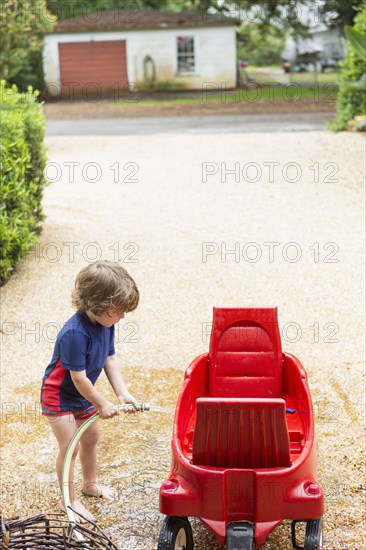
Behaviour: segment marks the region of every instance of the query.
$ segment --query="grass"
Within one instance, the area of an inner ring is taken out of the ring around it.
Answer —
[[[275,70],[282,70],[282,69],[281,65],[276,65],[260,66],[252,65],[250,63],[246,70],[249,73],[253,73],[259,70],[260,71],[267,71],[269,72]]]
[[[214,90],[208,90],[205,92],[197,92],[197,96],[188,98],[180,97],[169,99],[138,99],[138,93],[135,102],[124,101],[122,100],[115,104],[122,106],[131,105],[182,105],[186,104],[191,105],[222,103],[226,103],[230,104],[244,102],[250,103],[280,101],[286,101],[290,103],[303,100],[311,100],[316,102],[320,101],[324,103],[332,103],[336,100],[338,88],[330,82],[324,85],[319,84],[307,85],[302,85],[295,83],[285,86],[274,83],[274,84],[267,86],[253,88],[232,90],[221,90],[219,86]]]
[[[327,72],[325,73],[319,73],[316,75],[313,73],[292,73],[290,76],[291,81],[301,84],[301,83],[316,82],[320,84],[332,84],[339,85],[340,79],[340,72]]]
[[[333,83],[338,86],[340,79],[340,73],[336,71],[322,73],[306,72],[286,74],[283,72],[283,68],[279,65],[275,65],[271,66],[265,66],[261,67],[255,66],[250,66],[245,69],[246,72],[249,77],[263,84],[268,83],[276,82],[287,79],[294,83],[305,84],[310,84],[314,83],[325,84]]]

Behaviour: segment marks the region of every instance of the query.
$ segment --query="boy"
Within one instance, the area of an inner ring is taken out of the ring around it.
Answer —
[[[112,405],[94,386],[103,368],[120,404],[131,403],[135,405],[132,411],[137,410],[137,400],[129,393],[121,375],[120,364],[115,355],[114,342],[114,324],[124,317],[125,313],[132,311],[137,307],[139,300],[139,292],[134,281],[124,268],[117,263],[106,261],[98,261],[82,269],[76,279],[72,302],[77,311],[65,324],[57,336],[52,359],[45,372],[42,383],[41,396],[42,413],[48,420],[58,443],[59,451],[56,462],[56,468],[59,482],[61,486],[63,460],[70,441],[78,428],[98,410],[102,419],[110,418],[119,413]],[[98,423],[94,422],[86,431],[80,440],[80,457],[83,479],[83,495],[101,497],[110,502],[117,498],[117,492],[112,488],[97,483],[96,472],[96,454],[99,435]],[[70,468],[70,497],[72,508],[90,521],[95,519],[76,497],[74,489],[74,465],[78,449],[76,449]],[[60,508],[64,510],[62,497],[59,502]],[[85,522],[81,516],[76,516],[79,522]]]

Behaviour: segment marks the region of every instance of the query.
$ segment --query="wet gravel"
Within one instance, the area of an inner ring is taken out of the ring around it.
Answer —
[[[304,133],[191,135],[48,137],[47,141],[49,160],[48,177],[54,181],[46,190],[44,202],[46,218],[39,246],[31,253],[3,289],[2,324],[2,509],[6,518],[54,510],[59,495],[54,467],[56,445],[48,426],[39,413],[38,400],[41,377],[50,358],[56,331],[71,314],[70,294],[76,273],[88,262],[100,257],[120,260],[137,281],[143,295],[138,310],[128,315],[117,329],[117,347],[131,391],[143,400],[158,408],[137,417],[103,422],[99,456],[99,476],[103,481],[119,487],[120,497],[112,506],[92,499],[82,499],[123,550],[155,549],[162,517],[158,511],[158,488],[170,470],[170,435],[174,408],[185,368],[195,356],[207,350],[212,306],[278,306],[284,350],[297,354],[308,371],[317,423],[319,478],[326,492],[325,549],[332,550],[364,548],[364,515],[365,509],[363,409],[364,379],[363,271],[364,243],[360,230],[363,219],[364,137],[358,134]],[[269,538],[264,548],[290,550],[290,523],[284,522]],[[214,539],[197,520],[193,520],[196,550],[217,550]],[[103,376],[97,386],[108,394],[108,384]],[[239,162],[239,176],[223,170],[235,170]]]

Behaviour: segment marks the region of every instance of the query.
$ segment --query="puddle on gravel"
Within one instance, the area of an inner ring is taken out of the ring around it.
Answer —
[[[108,533],[121,550],[156,550],[159,533],[163,518],[158,509],[159,487],[170,471],[171,455],[171,433],[176,400],[183,380],[183,372],[172,369],[156,369],[153,373],[142,368],[126,369],[126,377],[133,393],[143,400],[152,404],[151,411],[133,416],[122,414],[114,419],[100,422],[101,439],[98,449],[98,476],[101,481],[115,487],[120,495],[112,505],[96,499],[81,497],[82,503],[93,512],[100,527]],[[47,422],[39,413],[37,408],[39,388],[32,385],[19,388],[16,401],[7,400],[2,409],[2,479],[1,490],[3,513],[6,519],[16,516],[26,518],[42,512],[57,511],[56,505],[60,495],[54,465],[57,452],[57,446]],[[348,549],[361,547],[353,544],[357,523],[346,533],[342,526],[332,523],[333,511],[327,522],[327,512],[325,541],[327,550],[342,548],[333,542],[342,539],[346,541]],[[196,550],[220,550],[214,536],[205,529],[198,519],[191,517]],[[284,522],[269,537],[263,549],[292,549],[289,522]],[[80,495],[81,472],[79,463],[76,469],[76,488]],[[340,494],[327,501],[330,509],[340,504]],[[354,495],[341,492],[346,506]],[[102,380],[99,388],[108,392],[108,383]],[[324,473],[326,485],[334,482]],[[360,510],[353,508],[353,515],[358,518]],[[326,442],[324,438],[321,445],[326,449]]]
[[[176,399],[183,380],[183,372],[171,369],[157,370],[153,372],[135,368],[130,370],[126,369],[126,377],[133,392],[151,405],[151,411],[142,414],[130,415],[121,413],[119,417],[105,421],[100,421],[101,439],[98,448],[98,475],[100,480],[115,487],[119,493],[119,498],[112,505],[102,501],[80,497],[83,502],[95,515],[99,524],[121,548],[125,550],[155,548],[162,517],[158,510],[158,496],[161,483],[169,473],[171,459],[170,446],[172,425]],[[41,512],[57,511],[56,505],[60,495],[54,465],[57,454],[57,445],[47,422],[40,413],[38,401],[39,387],[32,385],[19,387],[17,393],[2,402],[1,458],[2,462],[2,481],[1,485],[2,511],[6,519],[16,516],[27,518]],[[76,486],[79,493],[81,476],[80,465],[76,464]],[[102,379],[98,389],[110,393],[108,383]]]

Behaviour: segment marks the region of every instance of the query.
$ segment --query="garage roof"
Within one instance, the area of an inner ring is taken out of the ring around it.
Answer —
[[[149,10],[116,10],[100,12],[79,16],[64,20],[60,20],[53,29],[52,33],[88,32],[93,30],[96,31],[108,31],[138,29],[148,29],[197,27],[238,25],[239,21],[224,14],[208,14],[200,12],[184,12],[178,13]]]

